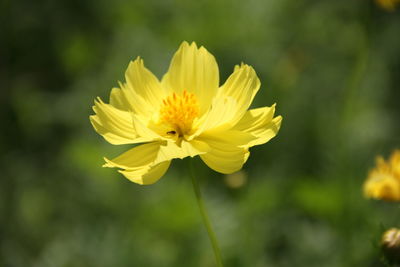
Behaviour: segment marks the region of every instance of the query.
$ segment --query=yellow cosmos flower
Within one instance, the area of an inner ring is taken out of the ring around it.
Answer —
[[[394,11],[396,7],[400,2],[400,0],[375,0],[376,3],[382,8],[388,11]]]
[[[253,68],[245,64],[235,66],[234,71],[223,85],[219,87],[219,69],[214,57],[203,47],[198,48],[195,43],[189,44],[184,41],[173,57],[168,71],[160,82],[144,65],[143,60],[139,57],[129,65],[125,75],[126,83],[119,83],[120,88],[113,88],[110,95],[110,103],[106,104],[98,97],[93,108],[96,115],[89,116],[94,129],[113,145],[130,144],[140,144],[112,160],[105,158],[105,167],[116,167],[128,179],[139,184],[151,184],[157,181],[167,170],[172,159],[199,156],[210,168],[218,172],[228,174],[240,170],[248,158],[250,147],[265,143],[276,135],[281,125],[281,116],[274,117],[275,105],[248,110],[260,86],[260,82]]]
[[[370,171],[367,179],[364,184],[364,194],[366,197],[385,200],[388,201],[400,201],[400,149],[393,152],[388,161],[385,161],[382,157],[378,157],[376,161],[376,168]]]

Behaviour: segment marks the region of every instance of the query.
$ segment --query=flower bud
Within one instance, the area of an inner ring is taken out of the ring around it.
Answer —
[[[381,244],[382,251],[385,258],[390,264],[400,264],[400,229],[395,228],[391,228],[384,233],[382,237]]]

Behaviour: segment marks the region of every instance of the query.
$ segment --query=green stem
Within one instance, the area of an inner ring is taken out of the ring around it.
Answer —
[[[216,236],[212,228],[203,200],[199,186],[199,185],[196,178],[193,163],[194,159],[190,159],[190,174],[197,202],[202,216],[203,222],[206,228],[213,248],[217,264],[218,267],[223,267],[220,250]]]

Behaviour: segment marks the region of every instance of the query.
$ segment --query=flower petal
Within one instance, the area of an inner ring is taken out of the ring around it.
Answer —
[[[146,102],[144,98],[139,95],[134,91],[125,83],[118,82],[121,89],[122,95],[125,98],[130,111],[135,114],[136,114],[149,117],[154,112],[153,107]]]
[[[184,158],[189,156],[193,157],[200,154],[205,153],[211,148],[204,142],[195,140],[188,142],[183,140],[179,147],[175,142],[154,142],[141,145],[135,147],[115,158],[111,160],[104,158],[106,162],[102,167],[115,167],[123,169],[120,172],[131,181],[142,184],[148,184],[156,182],[165,172],[167,169],[171,160],[175,158]]]
[[[208,144],[211,142],[217,142],[224,143],[229,146],[242,147],[247,147],[248,143],[253,141],[256,137],[250,133],[247,132],[230,129],[231,130],[210,130],[203,133],[198,137],[197,136],[196,140],[204,142]]]
[[[211,107],[206,114],[205,114],[196,122],[198,130],[189,138],[193,138],[199,135],[203,132],[211,129],[222,130],[227,130],[233,127],[243,116],[245,114],[260,86],[260,82],[253,68],[247,65],[243,64],[240,66],[236,66],[234,72],[225,83],[218,91],[217,96],[213,99]]]
[[[246,147],[250,147],[268,142],[271,139],[277,134],[279,130],[281,125],[282,117],[278,116],[274,118],[273,117],[275,110],[275,103],[273,106],[254,109],[248,110],[245,114],[241,119],[232,129],[236,130],[250,133],[258,138],[248,143]]]
[[[249,151],[246,147],[248,143],[252,141],[255,137],[248,133],[238,131],[228,130],[229,131],[211,132],[204,133],[200,136],[197,139],[206,143],[211,148],[206,154],[200,154],[201,159],[212,169],[218,172],[225,173],[225,174],[232,173],[241,169],[243,165],[246,161],[249,155]]]
[[[167,162],[163,162],[151,167],[147,166],[141,169],[140,168],[133,170],[124,170],[126,171],[120,170],[119,172],[125,176],[125,177],[133,182],[143,185],[148,185],[152,184],[156,182],[165,174],[168,169],[170,165],[171,161],[165,161]]]
[[[159,142],[154,142],[137,146],[131,149],[112,160],[104,158],[106,162],[102,167],[112,167],[123,168],[119,172],[123,174],[127,178],[132,181],[139,184],[151,184],[157,181],[167,170],[170,164],[170,160],[162,161],[164,162],[154,163],[159,151],[161,143]]]
[[[197,45],[193,42],[190,46],[187,42],[183,42],[178,50],[172,59],[168,72],[164,75],[162,83],[171,91],[180,94],[185,90],[191,93],[194,93],[198,99],[201,114],[208,110],[212,99],[216,94],[219,84],[219,73],[218,66],[214,57],[203,47],[197,48]]]
[[[155,158],[155,163],[157,163],[173,159],[178,158],[182,159],[189,156],[193,157],[200,154],[203,154],[210,150],[210,147],[205,142],[197,140],[193,140],[188,142],[183,139],[179,147],[175,142],[168,142],[164,145],[161,145],[156,160]]]
[[[119,88],[112,88],[110,95],[110,99],[109,103],[116,108],[125,111],[130,111],[130,108],[129,103],[126,99],[121,89]]]
[[[222,143],[215,143],[209,144],[211,149],[208,153],[199,155],[204,162],[207,166],[216,171],[221,173],[228,174],[235,172],[241,169],[243,165],[247,160],[249,156],[249,150],[232,146],[227,146]]]
[[[140,167],[147,166],[152,164],[156,158],[160,147],[162,143],[160,142],[151,142],[153,143],[148,143],[137,146],[125,152],[119,156],[111,160],[104,158],[106,162],[102,167],[116,167],[126,169],[134,169]]]
[[[132,117],[130,113],[119,109],[109,104],[105,104],[99,97],[95,102],[93,109],[97,115],[90,116],[90,120],[93,126],[97,132],[101,135],[109,142],[116,145],[122,144],[126,144],[142,142],[138,137],[135,130],[133,126],[133,122]]]
[[[213,99],[211,109],[206,113],[198,120],[194,121],[194,128],[198,128],[193,135],[187,137],[190,140],[202,134],[202,133],[211,129],[216,129],[221,130],[230,128],[234,125],[227,123],[232,121],[234,117],[237,107],[236,102],[233,98],[229,97],[219,97]]]
[[[235,100],[237,105],[235,113],[233,117],[235,122],[231,122],[234,124],[241,118],[248,109],[252,102],[254,97],[258,91],[261,83],[254,70],[251,66],[242,63],[240,66],[236,65],[233,72],[224,84],[224,85],[220,87],[217,96],[219,97],[223,96],[227,97],[231,97]]]
[[[162,86],[157,78],[145,67],[142,59],[138,57],[136,60],[130,63],[125,74],[126,81],[127,81],[126,85],[122,88],[124,93],[132,106],[133,110],[137,113],[146,115],[151,117],[154,112],[157,111],[162,101],[162,99],[166,97],[166,92]]]
[[[133,124],[134,128],[138,135],[143,137],[148,142],[152,141],[157,140],[165,139],[150,128],[148,126],[149,122],[145,120],[149,119],[148,118],[138,115],[133,114],[132,116]]]

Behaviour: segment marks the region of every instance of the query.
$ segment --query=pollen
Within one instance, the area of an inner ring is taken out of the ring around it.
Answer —
[[[182,94],[173,93],[169,96],[162,100],[162,104],[160,110],[160,121],[167,124],[172,127],[173,130],[166,132],[169,134],[182,136],[189,133],[191,131],[193,122],[195,118],[199,116],[199,109],[197,100],[195,95],[184,90]]]

